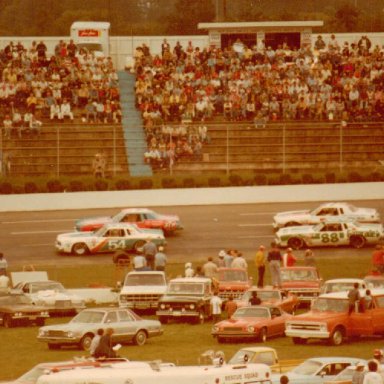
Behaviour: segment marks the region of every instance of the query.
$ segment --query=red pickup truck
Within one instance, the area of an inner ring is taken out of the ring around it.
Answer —
[[[365,295],[365,290],[360,290],[361,301],[356,303],[354,312],[348,314],[349,303],[348,298],[348,291],[336,292],[320,295],[313,303],[309,312],[297,316],[293,319],[286,322],[285,327],[285,332],[286,336],[292,337],[295,344],[305,344],[308,339],[325,339],[332,345],[338,345],[342,344],[345,338],[378,335],[384,335],[384,289],[371,289],[372,302],[369,308],[364,308],[364,305],[360,305]]]

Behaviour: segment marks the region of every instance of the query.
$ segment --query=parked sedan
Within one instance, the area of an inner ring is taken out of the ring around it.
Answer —
[[[57,236],[56,243],[56,250],[61,253],[74,254],[79,256],[87,254],[94,254],[99,253],[114,252],[118,250],[125,250],[129,251],[140,252],[147,239],[149,239],[157,245],[165,245],[165,239],[162,231],[154,229],[142,229],[133,224],[122,223],[106,224],[95,232],[77,232],[61,234]]]
[[[330,217],[338,217],[346,220],[351,219],[363,223],[380,223],[380,214],[376,209],[355,207],[354,205],[343,202],[336,202],[334,203],[325,203],[312,210],[289,211],[277,213],[274,217],[273,228],[278,229],[284,227],[304,225],[312,225],[317,224]]]
[[[217,338],[218,342],[230,339],[239,340],[245,339],[256,340],[264,342],[270,337],[275,336],[283,336],[285,328],[285,321],[291,319],[293,316],[284,312],[279,308],[275,306],[266,306],[256,305],[258,306],[239,307],[231,318],[215,324],[212,329],[212,335]]]
[[[76,231],[93,231],[100,228],[105,224],[110,223],[135,223],[139,228],[160,229],[167,235],[179,230],[183,229],[183,227],[178,216],[174,215],[168,215],[160,214],[152,210],[145,208],[130,208],[128,209],[123,209],[113,217],[107,216],[86,218],[78,220],[75,225]]]
[[[29,297],[23,294],[8,294],[0,297],[0,322],[4,327],[9,328],[18,325],[28,325],[34,323],[40,326],[44,325],[45,319],[50,316],[46,308],[42,306],[36,306]]]
[[[48,343],[48,349],[58,349],[62,346],[70,345],[78,347],[85,350],[89,350],[90,344],[94,336],[99,328],[105,329],[109,328],[113,328],[112,342],[121,344],[132,342],[137,345],[144,345],[148,338],[161,335],[163,332],[160,321],[143,319],[129,309],[115,308],[96,308],[92,309],[85,309],[73,318],[69,323],[46,326],[40,328],[37,338],[39,341]]]
[[[249,305],[249,301],[251,297],[253,292],[255,291],[260,299],[262,305],[273,305],[278,307],[282,310],[288,313],[294,313],[299,303],[297,296],[278,289],[266,287],[262,288],[253,287],[245,292],[240,299],[236,301],[238,307],[243,307]]]

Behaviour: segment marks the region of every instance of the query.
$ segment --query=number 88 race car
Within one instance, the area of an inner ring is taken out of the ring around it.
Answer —
[[[295,249],[299,249],[305,247],[328,246],[344,246],[349,245],[355,248],[361,248],[367,245],[373,245],[379,243],[383,238],[383,228],[382,224],[371,224],[359,223],[351,221],[347,221],[342,222],[335,220],[328,220],[316,225],[310,226],[299,226],[283,228],[277,231],[275,240],[278,245],[284,247],[289,247]]]

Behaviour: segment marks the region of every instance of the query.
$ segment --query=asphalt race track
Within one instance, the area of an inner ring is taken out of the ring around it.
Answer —
[[[179,214],[185,229],[177,234],[168,238],[168,243],[166,251],[170,262],[181,262],[203,260],[210,256],[216,257],[220,249],[236,248],[243,252],[244,256],[248,259],[252,259],[257,248],[261,244],[268,246],[273,239],[274,233],[272,226],[272,216],[279,211],[310,209],[317,207],[320,203],[302,203],[255,204],[239,205],[187,206],[163,207],[152,208],[160,213]],[[120,209],[88,209],[86,210],[67,210],[31,212],[12,212],[0,214],[0,251],[4,253],[9,265],[41,265],[54,264],[58,266],[66,264],[87,264],[106,263],[111,261],[111,256],[107,254],[78,257],[57,254],[54,245],[57,234],[73,231],[75,220],[79,218],[103,215],[114,215]],[[327,255],[331,252],[336,257],[359,255],[363,252],[371,252],[373,248],[366,248],[358,250],[344,247],[338,248],[320,248],[316,250],[316,256]],[[377,208],[384,219],[384,200],[352,201],[355,206]],[[301,255],[301,251],[295,253]]]

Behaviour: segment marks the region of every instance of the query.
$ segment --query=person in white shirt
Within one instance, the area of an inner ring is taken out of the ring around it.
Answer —
[[[192,263],[188,262],[185,265],[185,277],[193,277],[194,275],[194,271],[192,267]]]
[[[65,119],[63,118],[66,117],[66,116],[70,118],[70,120],[73,120],[74,118],[74,116],[71,110],[71,106],[69,102],[65,99],[64,98],[63,102],[60,107],[61,117],[61,119]]]
[[[378,364],[374,361],[373,360],[368,362],[368,367],[369,371],[365,374],[363,381],[363,384],[382,384],[384,383],[383,378],[380,373],[377,372],[378,368]]]
[[[52,121],[55,117],[59,119],[60,120],[62,119],[61,110],[60,106],[57,104],[55,103],[50,106],[50,118]]]
[[[247,269],[248,267],[246,260],[243,258],[241,253],[238,253],[236,257],[233,260],[231,264],[231,268],[240,268]]]
[[[100,328],[101,329],[98,329],[96,334],[93,338],[91,342],[89,351],[91,356],[94,356],[97,346],[98,347],[100,340],[104,333],[104,329]]]
[[[219,322],[221,318],[222,308],[222,301],[217,292],[215,292],[213,297],[211,298],[210,302],[211,306],[212,318],[213,323]]]

